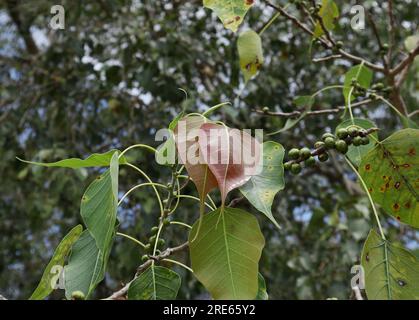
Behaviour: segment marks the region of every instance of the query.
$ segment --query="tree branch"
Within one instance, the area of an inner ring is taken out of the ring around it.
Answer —
[[[163,251],[163,252],[156,256],[150,256],[150,259],[138,267],[135,275],[133,279],[129,282],[122,288],[111,295],[105,299],[103,300],[116,300],[123,299],[126,294],[127,294],[129,286],[144,270],[151,266],[153,261],[157,262],[162,260],[178,252],[180,252],[187,249],[189,245],[189,242],[188,242],[183,243],[183,244],[173,248],[169,248]]]

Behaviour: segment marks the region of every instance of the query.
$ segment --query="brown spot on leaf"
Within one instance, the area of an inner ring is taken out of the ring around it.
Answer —
[[[371,193],[373,190],[371,187],[367,189],[369,190],[368,191]]]
[[[385,186],[386,190],[387,188],[388,190],[390,185],[388,181]]]
[[[253,5],[254,1],[255,0],[245,0],[245,4],[249,6]]]
[[[235,19],[235,21],[239,21],[241,19],[240,16],[236,16]]]
[[[401,182],[396,182],[394,185],[395,189],[399,189],[401,184]]]
[[[368,263],[370,259],[369,256],[369,251],[368,253],[367,251],[366,256],[365,258]]]
[[[400,216],[397,216],[396,218],[399,222],[401,220]]]
[[[410,168],[410,164],[406,163],[402,165],[404,168]]]
[[[366,164],[365,166],[365,170],[368,171],[372,170],[371,169],[371,165],[370,164]]]
[[[408,202],[404,204],[405,208],[410,209],[411,206],[410,202]]]
[[[407,284],[405,280],[401,279],[398,279],[397,281],[398,285],[402,287],[406,286],[406,284]]]
[[[396,202],[393,206],[393,209],[394,211],[398,211],[400,209],[400,205],[397,203]]]
[[[414,149],[413,147],[409,149],[408,155],[411,156],[415,156],[416,154],[416,152],[415,147]]]

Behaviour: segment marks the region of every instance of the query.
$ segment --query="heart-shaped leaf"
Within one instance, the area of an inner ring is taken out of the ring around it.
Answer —
[[[237,43],[240,65],[241,70],[244,76],[246,82],[250,79],[257,74],[262,65],[264,60],[263,55],[261,38],[254,30],[248,30],[240,34]]]
[[[365,182],[374,201],[380,205],[385,211],[400,221],[419,229],[419,178],[418,174],[419,160],[418,154],[419,150],[419,130],[415,129],[404,129],[395,133],[378,144],[364,156],[359,167],[359,173]]]
[[[217,15],[223,23],[225,27],[235,32],[236,32],[239,26],[242,22],[247,12],[254,3],[254,0],[203,0],[203,6],[213,10]]]
[[[352,85],[352,79],[356,80],[360,87],[367,89],[369,88],[373,77],[373,73],[369,68],[362,64],[359,64],[349,69],[345,75],[344,80],[344,84],[343,93],[345,101],[345,105],[348,105],[349,99],[349,95],[352,89],[353,93]],[[354,93],[350,98],[351,101],[355,99]]]
[[[86,226],[89,230],[91,234],[96,241],[98,249],[102,252],[107,252],[113,237],[114,233],[116,219],[118,199],[118,173],[119,169],[118,158],[118,153],[113,154],[110,164],[110,169],[93,181],[89,186],[82,197],[81,206],[81,215]]]
[[[254,207],[263,213],[279,228],[280,227],[273,216],[271,209],[274,198],[277,193],[285,187],[283,162],[284,156],[284,147],[278,143],[272,141],[263,142],[263,160],[259,164],[260,168],[257,175],[252,176],[250,180],[243,186],[239,189],[242,193]]]
[[[196,186],[202,203],[209,191],[217,187],[217,182],[214,176],[203,159],[200,152],[198,143],[200,127],[208,121],[205,117],[192,115],[193,116],[187,116],[178,121],[177,125],[174,131],[176,145],[179,157],[181,161],[184,165],[189,175]]]
[[[164,267],[152,265],[142,273],[130,284],[128,292],[128,300],[171,300],[175,299],[181,284],[181,278],[177,273]]]
[[[199,149],[203,159],[210,169],[216,180],[221,193],[222,204],[224,204],[227,194],[232,190],[244,185],[253,175],[257,173],[258,165],[260,161],[261,151],[260,143],[247,132],[236,129],[231,129],[223,125],[208,123],[204,123],[199,130]]]
[[[365,243],[363,249],[361,263],[364,269],[365,283],[365,289],[369,300],[419,300],[419,260],[409,251],[401,247],[384,240],[373,230],[371,230]]]
[[[53,290],[53,286],[52,281],[56,276],[52,269],[57,266],[64,267],[65,260],[69,253],[73,245],[78,239],[83,231],[83,227],[79,225],[75,227],[65,236],[57,247],[52,258],[48,264],[39,283],[37,287],[29,299],[32,300],[41,300],[48,296]]]
[[[256,218],[247,212],[239,209],[224,207],[203,216],[201,231],[194,242],[190,242],[190,250],[192,266],[195,275],[211,294],[214,299],[255,299],[258,292],[258,264],[265,242]],[[195,222],[191,231],[189,239],[195,238],[199,222]]]
[[[88,230],[85,230],[73,246],[70,254],[68,265],[66,265],[64,270],[65,278],[65,290],[67,299],[70,299],[73,292],[80,291],[88,298],[98,283],[103,280],[105,272],[105,261],[107,259],[98,248],[94,239]]]

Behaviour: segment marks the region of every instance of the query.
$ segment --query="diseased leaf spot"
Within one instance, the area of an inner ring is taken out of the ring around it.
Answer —
[[[398,216],[395,218],[399,221],[402,219],[400,218],[402,217]]]
[[[395,188],[398,189],[400,188],[401,184],[401,182],[396,182],[394,185]]]
[[[236,16],[235,19],[235,21],[239,21],[241,19],[240,16]]]
[[[368,253],[367,251],[366,256],[365,258],[368,263],[370,259],[369,256],[369,251]]]
[[[253,5],[254,1],[255,0],[245,0],[245,4],[249,6]]]
[[[399,286],[403,287],[407,285],[406,281],[402,279],[398,279],[397,282]]]
[[[408,155],[411,156],[415,156],[416,154],[416,152],[415,147],[414,149],[413,147],[409,149]]]
[[[368,191],[371,193],[373,190],[371,187],[367,189],[369,190]]]
[[[398,203],[394,203],[396,204],[393,204],[393,209],[394,211],[398,211],[400,209],[400,205]]]
[[[411,205],[410,206],[410,202],[406,202],[408,203],[405,203],[404,207],[405,205],[405,208],[410,209]]]
[[[370,164],[366,164],[365,166],[365,170],[368,171],[372,170],[371,169],[371,165]]]
[[[402,165],[404,168],[410,168],[410,164],[406,163]]]

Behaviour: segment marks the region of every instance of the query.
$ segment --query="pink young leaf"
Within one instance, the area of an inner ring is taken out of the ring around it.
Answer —
[[[208,192],[217,187],[217,181],[207,166],[205,161],[203,161],[201,156],[198,143],[199,128],[209,120],[203,116],[194,116],[186,116],[179,121],[174,131],[176,145],[179,157],[181,161],[184,165],[190,177],[196,186],[200,197],[201,202],[203,202]]]
[[[260,142],[253,138],[249,133],[235,129],[231,129],[225,126],[211,123],[205,123],[201,125],[199,133],[199,145],[201,156],[211,171],[217,181],[221,194],[223,206],[227,195],[230,191],[243,185],[255,174],[260,160],[261,152],[261,147]]]

